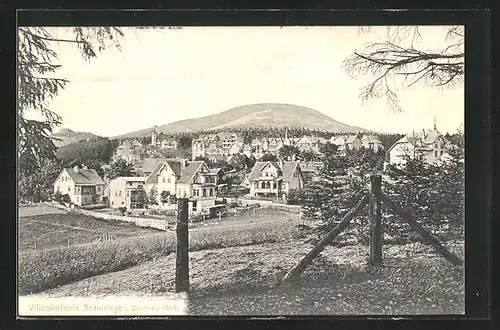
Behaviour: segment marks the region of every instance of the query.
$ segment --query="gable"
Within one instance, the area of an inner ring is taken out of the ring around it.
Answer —
[[[259,170],[261,171],[259,172],[261,172],[267,169],[272,169],[279,170],[279,168],[271,163],[272,162],[267,162],[262,166],[261,166]]]
[[[67,171],[65,170],[67,169],[63,169],[60,173],[56,179],[53,184],[54,185],[59,182],[64,182],[71,181],[73,184],[74,182],[73,180]],[[67,177],[68,178],[70,179],[64,180],[62,179]]]

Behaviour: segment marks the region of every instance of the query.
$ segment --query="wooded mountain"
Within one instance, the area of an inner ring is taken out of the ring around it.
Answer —
[[[57,132],[51,136],[56,138],[61,139],[61,141],[57,140],[53,140],[56,147],[59,147],[67,145],[84,140],[98,138],[98,136],[94,134],[86,132],[77,132],[67,128],[62,128],[64,129],[61,129]]]
[[[348,125],[335,120],[313,109],[301,106],[286,104],[267,103],[263,104],[255,104],[236,107],[217,114],[205,116],[198,118],[179,121],[164,125],[157,125],[157,133],[176,133],[238,128],[245,127],[265,128],[266,127],[301,127],[318,130],[327,130],[333,132],[364,132],[369,131],[363,128]],[[113,137],[119,139],[133,137],[147,136],[152,133],[153,127]]]

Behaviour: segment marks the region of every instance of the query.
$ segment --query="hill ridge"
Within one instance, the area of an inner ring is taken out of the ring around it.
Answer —
[[[249,127],[261,128],[270,127],[303,127],[311,129],[326,130],[333,132],[369,132],[369,130],[359,127],[346,124],[338,121],[324,114],[317,110],[308,107],[284,103],[258,103],[234,107],[218,113],[190,119],[185,119],[163,125],[157,125],[157,133],[180,133],[185,132],[208,131],[222,129],[233,129]],[[153,127],[144,129],[111,137],[116,139],[147,136],[152,133]]]

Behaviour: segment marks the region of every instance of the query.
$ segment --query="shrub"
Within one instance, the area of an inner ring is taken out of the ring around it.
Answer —
[[[463,234],[464,218],[464,171],[463,162],[453,161],[438,165],[427,164],[422,158],[418,157],[408,160],[404,168],[388,167],[387,172],[391,179],[384,188],[393,201],[402,207],[409,207],[412,213],[419,223],[442,238],[456,237],[455,232],[459,237]],[[389,218],[384,229],[393,235],[396,231],[401,235],[408,236],[411,228],[398,219]]]
[[[63,196],[59,190],[57,190],[53,197],[53,200],[60,203],[62,200]]]
[[[301,205],[304,200],[304,192],[301,190],[293,189],[292,191],[291,189],[287,197],[287,204],[292,205]]]
[[[126,214],[124,213],[128,210],[127,209],[126,207],[119,207],[118,210],[122,216]]]

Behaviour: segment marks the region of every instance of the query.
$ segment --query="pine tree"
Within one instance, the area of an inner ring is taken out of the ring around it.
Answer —
[[[107,172],[107,177],[111,180],[117,177],[130,177],[134,175],[134,167],[130,164],[129,164],[123,159],[119,159],[111,163],[110,168]]]

